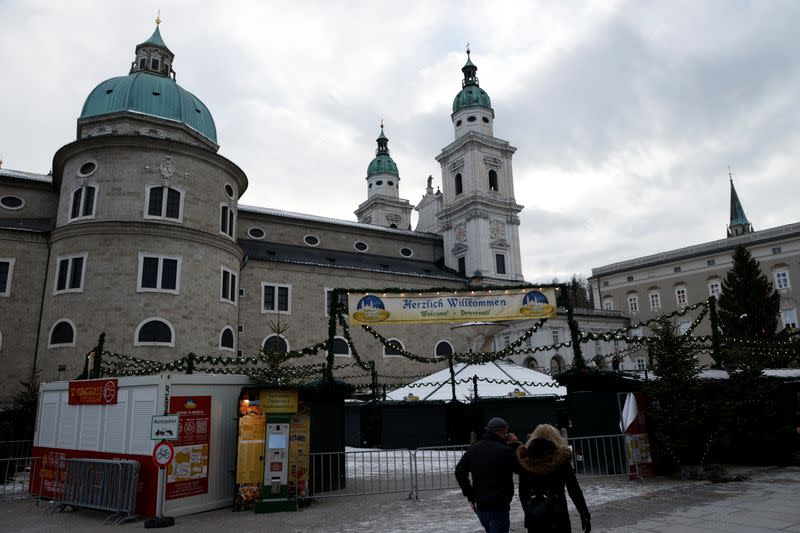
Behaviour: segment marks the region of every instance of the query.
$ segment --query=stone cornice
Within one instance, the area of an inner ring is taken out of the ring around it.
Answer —
[[[491,212],[505,216],[510,214],[515,215],[523,210],[524,206],[518,204],[512,200],[506,200],[496,199],[480,195],[476,192],[464,196],[455,203],[443,208],[437,214],[437,218],[442,219],[448,217],[454,217],[466,212],[476,209],[487,210]]]
[[[93,222],[75,223],[59,227],[53,230],[49,236],[52,243],[65,239],[98,235],[105,236],[116,236],[120,235],[133,236],[151,236],[167,238],[173,240],[191,242],[213,247],[235,256],[241,261],[244,256],[244,251],[235,243],[221,236],[216,236],[208,233],[178,225],[174,225],[157,222]]]
[[[166,139],[160,139],[146,136],[124,135],[107,135],[109,136],[92,137],[78,140],[63,146],[56,153],[53,158],[53,184],[57,191],[60,187],[64,164],[67,158],[88,150],[105,150],[118,148],[147,149],[169,153],[177,153],[202,160],[223,170],[230,175],[237,181],[240,197],[248,187],[248,180],[243,170],[237,165],[221,155],[199,147],[177,141]]]
[[[493,148],[503,152],[507,152],[510,157],[518,149],[510,145],[508,141],[475,132],[469,132],[464,135],[442,149],[441,153],[436,156],[436,160],[440,162],[460,149],[471,143],[475,143],[481,145]]]

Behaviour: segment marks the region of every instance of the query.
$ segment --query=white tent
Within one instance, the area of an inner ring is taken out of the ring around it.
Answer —
[[[470,401],[474,394],[473,376],[477,376],[478,396],[482,398],[495,397],[550,397],[566,395],[566,388],[560,385],[550,376],[508,361],[497,360],[493,362],[482,364],[472,364],[460,363],[454,365],[456,385],[456,399],[463,401]],[[407,400],[410,394],[415,400],[452,400],[452,388],[449,367],[386,394],[388,400]]]

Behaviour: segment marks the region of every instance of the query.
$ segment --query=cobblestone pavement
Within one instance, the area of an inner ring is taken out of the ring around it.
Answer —
[[[727,483],[691,482],[662,478],[651,479],[644,484],[619,480],[583,481],[582,485],[593,516],[592,523],[594,532],[735,532],[800,532],[800,467],[747,469],[745,481]],[[211,532],[216,533],[231,531],[238,533],[276,531],[283,533],[325,532],[360,533],[378,532],[385,533],[404,532],[427,533],[450,532],[478,533],[483,531],[458,490],[423,492],[420,502],[409,501],[403,494],[321,499],[297,513],[259,515],[220,510],[177,518],[176,523],[169,531]],[[45,514],[46,504],[38,506],[32,501],[0,503],[0,531],[16,532],[101,531],[143,529],[142,521],[119,526],[103,526],[106,513],[83,511]],[[512,504],[512,532],[524,533],[519,503],[516,499]],[[572,508],[573,531],[578,531],[579,521]]]

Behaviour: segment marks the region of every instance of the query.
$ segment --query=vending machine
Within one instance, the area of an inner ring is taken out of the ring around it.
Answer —
[[[260,500],[255,502],[255,513],[261,513],[287,511],[297,511],[297,506],[296,498],[290,498],[288,489],[289,475],[289,460],[290,414],[271,414],[267,413],[264,458],[263,480]]]

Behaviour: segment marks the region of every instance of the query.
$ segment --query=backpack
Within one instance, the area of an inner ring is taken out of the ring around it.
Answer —
[[[531,529],[535,528],[539,531],[547,531],[556,527],[559,505],[559,500],[556,494],[550,491],[545,491],[531,494],[524,508],[525,520],[525,527]]]

